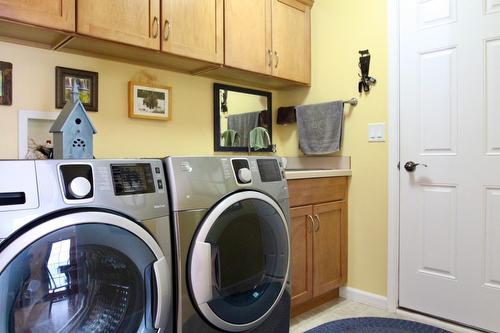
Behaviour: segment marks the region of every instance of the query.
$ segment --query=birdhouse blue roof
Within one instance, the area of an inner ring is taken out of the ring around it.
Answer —
[[[72,95],[72,99],[66,103],[60,114],[53,124],[50,129],[50,133],[59,133],[63,132],[66,127],[70,124],[69,120],[73,114],[77,115],[80,120],[88,122],[89,126],[93,130],[93,134],[96,134],[97,132],[89,117],[86,112],[85,108],[79,99],[79,93],[78,86],[75,84],[73,87]]]

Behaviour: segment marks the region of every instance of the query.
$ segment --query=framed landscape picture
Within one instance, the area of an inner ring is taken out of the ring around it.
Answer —
[[[171,94],[171,87],[158,85],[147,84],[130,81],[129,84],[129,117],[134,118],[161,120],[170,120],[172,111],[171,104],[172,97]]]
[[[0,61],[0,105],[12,105],[12,63]]]
[[[80,100],[87,111],[98,111],[98,73],[94,72],[68,68],[58,66],[56,69],[56,108],[63,108],[66,103],[71,100],[71,93],[73,89],[73,85],[76,83],[78,87]]]

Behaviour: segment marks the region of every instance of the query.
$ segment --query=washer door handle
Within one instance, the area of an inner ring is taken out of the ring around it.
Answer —
[[[197,303],[201,304],[209,302],[213,298],[212,291],[212,247],[210,243],[202,242],[197,241],[193,249],[190,266],[191,272],[190,272],[192,283],[191,287]]]
[[[165,329],[167,324],[169,302],[168,298],[172,293],[164,286],[166,279],[169,279],[168,272],[167,260],[163,257],[157,261],[153,265],[153,273],[156,281],[157,289],[157,301],[156,314],[154,320],[154,327],[157,329]]]
[[[217,288],[215,289],[220,290],[221,288],[222,282],[221,284],[220,264],[219,247],[216,245],[212,246],[211,244],[211,264],[213,276],[212,275],[213,285]]]

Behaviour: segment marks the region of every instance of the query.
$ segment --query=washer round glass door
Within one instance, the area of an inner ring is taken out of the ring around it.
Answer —
[[[38,224],[2,246],[0,257],[0,332],[89,332],[102,333],[155,332],[166,323],[164,316],[151,312],[160,308],[167,313],[168,302],[165,285],[168,269],[163,254],[151,235],[135,222],[115,214],[86,211],[64,215]]]
[[[236,193],[224,199],[209,212],[200,225],[191,245],[187,276],[191,295],[199,311],[213,325],[227,331],[237,332],[250,329],[262,323],[273,310],[286,288],[289,265],[290,242],[286,218],[277,203],[267,195],[254,191],[245,191]]]

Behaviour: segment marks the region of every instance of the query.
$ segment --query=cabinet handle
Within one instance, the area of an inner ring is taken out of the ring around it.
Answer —
[[[317,222],[317,226],[315,230],[315,232],[318,232],[320,229],[320,218],[318,214],[315,214],[314,217],[316,218]]]
[[[308,222],[310,221],[311,223],[307,223],[307,232],[310,233],[312,232],[314,228],[314,224],[315,222],[312,216],[311,215],[307,215]]]
[[[273,59],[273,55],[271,49],[268,49],[269,62],[268,65],[270,67],[272,67]]]
[[[157,38],[158,34],[158,18],[155,16],[152,23],[152,28],[153,32],[152,36],[153,38]]]
[[[277,51],[274,51],[274,54],[276,58],[276,62],[274,68],[277,68],[279,63],[279,57]]]
[[[171,27],[171,25],[168,19],[166,19],[164,23],[163,32],[164,30],[164,40],[167,41],[168,41],[170,33]]]

